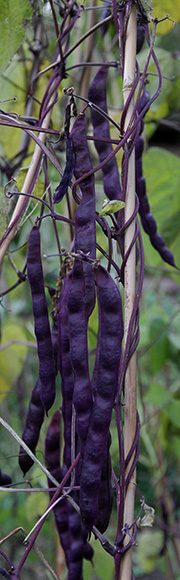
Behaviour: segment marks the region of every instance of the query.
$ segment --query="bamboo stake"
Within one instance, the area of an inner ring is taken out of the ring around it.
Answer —
[[[28,193],[31,183],[33,179],[42,155],[42,151],[38,144],[36,146],[33,155],[31,163],[24,182],[22,189],[22,193]],[[3,260],[5,254],[18,229],[18,220],[8,234],[7,238],[4,240],[0,249],[0,265]],[[19,195],[19,197],[12,216],[10,221],[9,226],[11,225],[18,215],[23,205],[25,198],[23,195]],[[42,124],[42,128],[48,128],[49,126],[52,113],[52,109],[50,109],[47,114]],[[46,133],[43,132],[39,134],[39,138],[44,144],[46,137]],[[56,89],[55,93],[53,93],[49,102],[49,107],[53,103],[57,89]]]
[[[125,381],[125,404],[124,427],[124,434],[125,456],[126,457],[132,445],[136,429],[136,355],[134,354],[130,361],[126,372]],[[129,16],[127,28],[125,50],[124,73],[123,85],[124,103],[125,104],[132,88],[135,80],[136,47],[137,27],[136,10],[134,5]],[[128,258],[125,269],[125,341],[126,343],[129,323],[134,303],[135,297],[136,265],[135,245],[134,245]],[[125,205],[125,223],[129,219],[134,210],[135,204],[135,153],[133,149],[129,161],[127,187]],[[136,486],[136,476],[135,471],[128,486],[125,500],[124,519],[124,523],[131,525],[134,519],[134,502]],[[132,568],[132,547],[125,554],[122,561],[120,576],[120,580],[131,580]],[[129,247],[135,232],[135,221],[127,228],[125,235],[125,253]],[[132,99],[129,106],[125,120],[125,131],[129,123],[133,111],[134,103],[134,99]],[[128,543],[130,537],[126,536],[124,544]]]

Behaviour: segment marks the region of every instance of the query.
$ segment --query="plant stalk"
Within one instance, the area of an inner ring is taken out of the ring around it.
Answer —
[[[125,380],[125,393],[124,422],[124,437],[125,457],[126,457],[132,445],[134,439],[136,428],[136,354],[134,353],[130,360],[126,373]],[[134,84],[135,80],[136,49],[137,27],[136,8],[133,6],[128,20],[125,47],[123,88],[124,100],[124,106]],[[136,265],[136,252],[134,244],[126,263],[124,283],[125,287],[125,345],[127,338],[129,324],[135,299]],[[135,152],[134,148],[129,159],[127,185],[125,203],[125,224],[133,213],[135,206]],[[124,519],[124,526],[126,522],[130,526],[134,519],[134,502],[136,486],[136,474],[134,472],[127,489],[125,500]],[[132,547],[123,555],[120,573],[120,580],[131,580],[132,568]],[[135,219],[126,230],[125,235],[125,253],[127,252],[135,232]],[[129,105],[125,119],[125,132],[127,128],[133,112],[134,104],[134,99],[132,98]],[[129,536],[125,535],[124,546],[129,542]],[[128,465],[128,472],[131,466]]]
[[[42,149],[37,145],[36,145],[30,166],[25,179],[22,189],[23,193],[28,193],[33,179],[38,168],[39,163],[42,156]],[[7,250],[17,231],[18,227],[18,220],[12,228],[7,237],[3,242],[0,251],[0,265],[2,261]],[[24,203],[25,197],[20,194],[17,203],[10,221],[9,226],[11,225],[20,213]],[[52,109],[50,109],[47,114],[42,124],[42,128],[48,128],[49,126],[52,113]],[[39,138],[42,143],[44,143],[46,138],[46,133],[43,132],[39,134]],[[54,101],[54,97],[55,97],[54,93],[53,93],[49,102],[49,107]]]

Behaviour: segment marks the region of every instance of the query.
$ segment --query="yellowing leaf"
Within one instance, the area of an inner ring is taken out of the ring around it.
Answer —
[[[18,179],[17,177],[16,185],[20,193],[22,191],[23,193],[23,186],[27,171],[28,171],[27,168],[21,168],[21,169],[19,172]],[[39,176],[34,189],[33,191],[33,195],[35,195],[40,198],[41,198],[44,192],[44,185],[41,181],[41,176]],[[35,206],[37,204],[37,200],[32,198],[31,197],[31,201],[34,202]]]
[[[1,100],[16,98],[16,101],[10,101],[0,105],[2,109],[7,112],[23,115],[25,112],[25,105],[26,83],[27,83],[26,74],[24,63],[19,61],[17,55],[15,55],[10,64],[3,75],[0,76],[0,88]],[[11,158],[18,153],[22,136],[22,131],[13,127],[1,126],[0,138],[0,142],[3,152],[3,156],[8,159]]]
[[[27,518],[31,523],[33,519],[35,519],[40,518],[48,507],[48,498],[47,494],[42,492],[41,494],[39,493],[30,495],[27,499],[26,506],[26,510]]]
[[[6,396],[10,388],[9,384],[2,378],[4,377],[0,377],[0,404],[2,401]]]
[[[145,514],[143,517],[138,518],[137,522],[137,526],[140,527],[151,527],[154,525],[155,521],[155,509],[145,503],[143,507]]]
[[[125,205],[125,203],[121,201],[117,200],[113,200],[109,201],[106,199],[105,199],[103,204],[101,212],[99,213],[100,217],[102,215],[108,215],[112,213],[114,213],[118,211],[124,207]]]
[[[0,360],[1,378],[3,382],[2,386],[8,385],[8,390],[12,387],[20,373],[23,367],[27,354],[27,345],[17,343],[11,344],[12,341],[20,341],[24,342],[27,339],[24,328],[21,325],[13,323],[7,323],[2,330],[2,335],[1,348],[4,343],[8,347],[0,351]]]
[[[24,38],[25,35],[23,27],[23,19],[30,19],[32,14],[32,9],[29,0],[1,0],[0,21],[0,71],[5,70],[10,60],[19,47]]]
[[[152,5],[152,17],[160,19],[164,18],[169,15],[169,16],[171,20],[166,19],[166,20],[158,24],[157,31],[158,34],[165,34],[171,30],[172,30],[173,24],[175,21],[176,25],[180,20],[180,4],[179,0],[163,0],[163,3],[158,0],[153,0]]]

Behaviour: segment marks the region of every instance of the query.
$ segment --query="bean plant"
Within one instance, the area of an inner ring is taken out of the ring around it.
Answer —
[[[140,447],[140,421],[136,400],[136,352],[139,341],[139,325],[140,303],[144,274],[143,229],[160,258],[175,272],[179,271],[173,254],[160,234],[150,206],[146,182],[143,174],[144,126],[146,115],[162,90],[163,76],[156,52],[156,31],[168,16],[156,17],[148,3],[139,0],[87,2],[52,0],[45,2],[24,0],[22,4],[24,40],[14,57],[26,63],[27,76],[25,110],[21,110],[21,102],[3,104],[0,113],[1,126],[13,129],[19,141],[18,150],[6,163],[0,160],[6,212],[6,221],[0,243],[0,261],[9,260],[13,273],[13,282],[3,288],[1,295],[3,315],[8,307],[9,295],[28,296],[28,307],[33,316],[35,349],[34,378],[26,416],[21,419],[22,433],[1,418],[1,429],[6,429],[19,444],[18,470],[30,481],[32,467],[35,463],[46,477],[49,491],[46,508],[28,533],[24,532],[24,550],[17,563],[7,555],[6,549],[12,530],[2,536],[0,575],[17,580],[25,578],[27,558],[36,546],[36,538],[40,538],[43,525],[47,528],[52,509],[63,555],[62,579],[84,580],[84,559],[93,563],[93,536],[101,547],[103,569],[103,556],[106,551],[114,563],[114,580],[133,580],[132,549],[136,550],[137,527],[154,525],[154,508],[147,505],[146,497],[136,498],[136,513],[134,507],[136,491],[136,469]],[[11,478],[0,470],[1,487],[11,486]],[[41,558],[52,578],[60,578],[41,553]],[[153,62],[156,81],[152,89],[149,68]],[[118,457],[115,461],[111,450],[114,439],[117,443]],[[42,441],[45,448],[39,461],[38,445]],[[139,57],[145,45],[146,58],[143,64]],[[16,82],[13,81],[11,89],[16,99]],[[112,532],[111,520],[116,521]]]

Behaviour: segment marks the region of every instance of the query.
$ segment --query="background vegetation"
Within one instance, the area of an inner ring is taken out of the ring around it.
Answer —
[[[155,525],[151,528],[141,528],[138,533],[137,546],[133,552],[135,578],[180,580],[180,383],[179,376],[180,354],[180,318],[179,273],[164,265],[144,234],[143,236],[146,266],[143,291],[141,300],[140,339],[138,350],[138,407],[141,423],[141,446],[137,472],[137,487],[136,514],[139,510],[139,500],[144,496],[148,505],[155,509]],[[179,267],[180,227],[180,22],[180,9],[178,0],[162,2],[153,0],[153,15],[162,18],[168,14],[177,24],[167,20],[158,25],[156,41],[156,52],[164,76],[163,91],[146,116],[145,133],[146,148],[143,158],[143,166],[152,213],[157,221],[159,230],[171,250]],[[23,225],[11,245],[11,250],[4,260],[1,270],[1,301],[0,392],[1,414],[21,436],[32,389],[36,381],[38,370],[30,294],[26,282],[20,284],[8,294],[2,295],[17,282],[17,271],[24,272],[29,232],[40,209],[32,200],[23,216]],[[3,1],[0,19],[0,84],[1,106],[4,111],[27,117],[38,117],[40,104],[50,75],[49,70],[37,78],[37,73],[52,64],[57,42],[50,3],[36,0]],[[19,445],[1,425],[0,430],[0,469],[11,476],[13,484],[19,488],[17,492],[0,491],[1,507],[0,513],[1,539],[19,526],[28,532],[47,506],[47,493],[40,490],[47,487],[46,479],[36,465],[30,470],[28,481],[24,482],[17,461]],[[68,62],[68,76],[59,90],[59,98],[53,110],[51,126],[59,131],[63,126],[64,120],[65,96],[61,88],[75,86],[77,94],[87,97],[89,81],[94,74],[94,67],[79,66],[84,62],[119,61],[118,45],[115,41],[115,27],[111,21],[104,42],[99,31],[70,55]],[[1,191],[0,196],[0,227],[2,236],[11,214],[14,198],[10,201],[4,196],[3,188],[12,175],[16,180],[16,187],[20,192],[35,144],[19,130],[1,125],[0,146]],[[67,576],[52,513],[43,525],[37,544],[62,580]],[[57,276],[57,258],[46,256],[56,254],[57,250],[52,224],[47,220],[42,229],[45,279],[46,284],[55,287]],[[85,580],[113,580],[113,560],[102,549],[98,542],[91,539],[95,551],[94,566],[85,561]],[[94,24],[109,2],[88,2],[81,5],[80,15],[71,34],[71,46]],[[122,106],[122,86],[118,68],[111,67],[109,75],[108,98],[111,115],[118,122]],[[51,574],[32,550],[21,577],[51,578]],[[6,541],[6,552],[12,561],[18,561],[24,550],[22,543],[23,532],[19,531]],[[59,141],[48,135],[49,148],[51,144],[63,168],[65,158],[65,144],[63,136]],[[43,462],[45,433],[54,410],[51,411],[42,428],[37,455]],[[93,355],[96,342],[97,319],[94,313],[89,334],[89,348]],[[53,192],[59,182],[59,175],[50,163],[48,169]],[[69,249],[70,231],[61,225],[61,245]],[[41,172],[33,194],[40,196],[44,193],[44,180]],[[112,451],[115,466],[118,450],[114,426],[112,421]],[[153,63],[149,69],[149,90],[153,92],[155,82]],[[97,181],[98,203],[100,208],[104,199],[99,175]],[[108,532],[109,540],[113,534],[116,516],[114,511]],[[139,56],[140,68],[145,61],[147,51],[146,44]],[[39,493],[29,493],[30,486],[40,489]],[[34,77],[34,92],[27,99]],[[66,199],[60,210],[67,214]],[[78,112],[83,105],[77,100]],[[16,101],[2,102],[15,97]],[[98,10],[87,10],[92,5]],[[21,486],[28,491],[20,493]],[[101,244],[101,232],[97,239]],[[95,160],[95,151],[90,143]],[[120,167],[121,158],[119,154],[118,162]],[[99,251],[98,258],[103,258]]]

